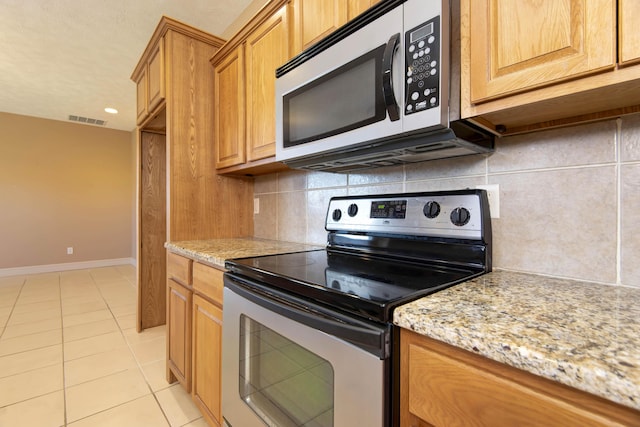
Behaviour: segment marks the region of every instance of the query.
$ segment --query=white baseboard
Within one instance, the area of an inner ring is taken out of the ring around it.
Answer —
[[[136,266],[136,258],[118,258],[116,259],[112,259],[88,261],[69,263],[42,265],[0,269],[0,277],[46,273],[81,269],[96,268],[123,265],[131,265]]]

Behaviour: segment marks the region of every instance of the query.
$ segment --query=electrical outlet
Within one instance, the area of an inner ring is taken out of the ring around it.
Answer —
[[[489,184],[487,185],[479,185],[475,187],[478,189],[482,189],[486,190],[489,203],[490,210],[490,214],[491,218],[500,218],[500,199],[499,184]]]
[[[67,255],[72,255],[74,251],[73,247],[67,247]]]
[[[260,208],[259,198],[254,198],[254,214],[259,214]]]

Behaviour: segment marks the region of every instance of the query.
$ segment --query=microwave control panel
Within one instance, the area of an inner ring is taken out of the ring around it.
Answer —
[[[410,30],[405,33],[405,62],[406,66],[405,75],[405,115],[411,114],[439,106],[440,102],[440,74],[441,70],[440,57],[440,15]]]

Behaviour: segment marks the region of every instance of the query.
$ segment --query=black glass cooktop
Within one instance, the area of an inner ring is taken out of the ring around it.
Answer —
[[[231,272],[262,284],[353,314],[375,320],[386,322],[391,321],[392,311],[394,307],[468,279],[482,273],[478,271],[444,267],[422,263],[400,261],[384,258],[317,250],[304,252],[239,259],[227,261],[227,267]]]

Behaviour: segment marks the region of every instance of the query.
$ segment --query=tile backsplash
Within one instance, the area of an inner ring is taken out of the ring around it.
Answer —
[[[613,284],[640,287],[640,114],[618,119],[498,139],[495,152],[490,156],[470,156],[395,167],[375,169],[351,174],[293,171],[256,177],[254,187],[255,197],[260,199],[260,212],[254,216],[255,237],[314,244],[325,244],[324,220],[329,197],[341,195],[390,193],[472,188],[482,184],[500,184],[500,218],[493,219],[493,263],[496,268]]]

